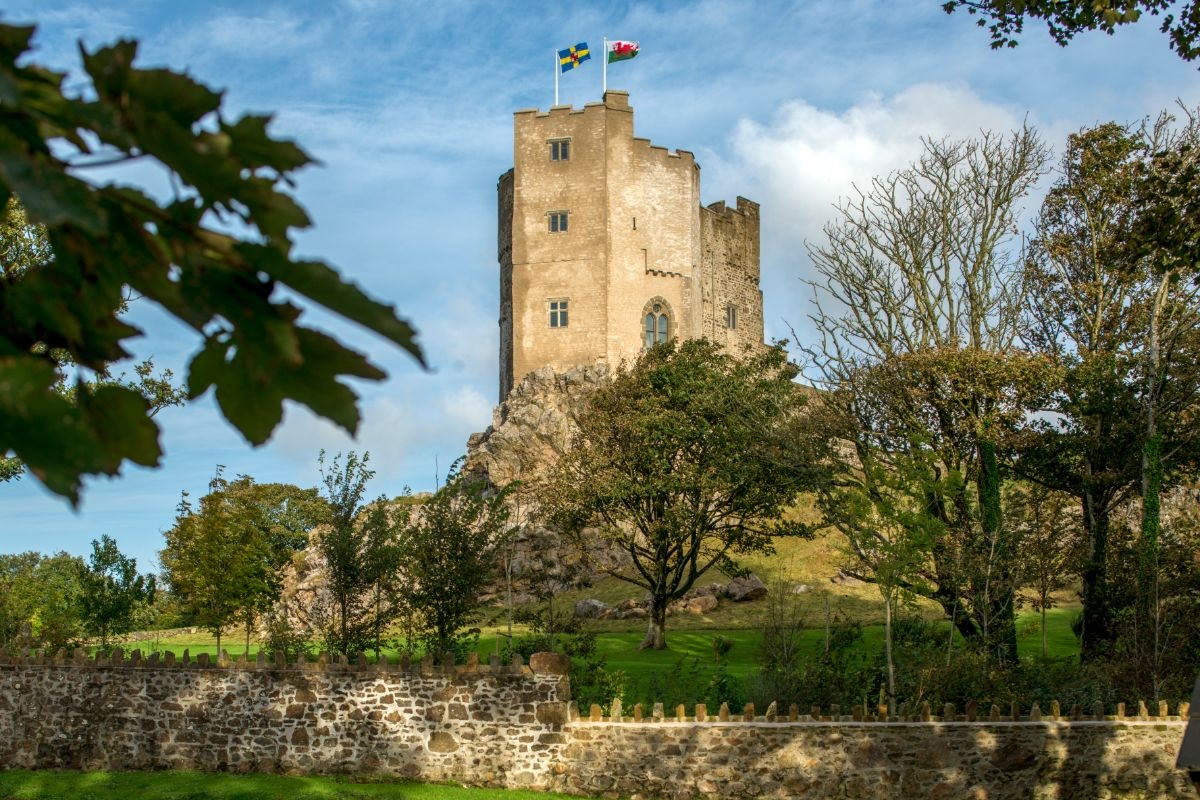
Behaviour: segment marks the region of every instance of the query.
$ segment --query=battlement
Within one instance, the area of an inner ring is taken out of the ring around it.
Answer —
[[[702,208],[702,210],[726,219],[733,219],[735,214],[747,219],[758,220],[760,207],[758,203],[737,195],[736,202],[736,208],[729,208],[724,200],[716,201]]]

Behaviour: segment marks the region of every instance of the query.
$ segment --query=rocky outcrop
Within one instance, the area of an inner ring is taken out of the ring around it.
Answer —
[[[528,480],[543,474],[554,464],[569,445],[575,430],[574,421],[589,395],[610,379],[608,366],[599,364],[576,367],[559,374],[549,367],[543,367],[530,373],[493,412],[493,423],[484,432],[474,434],[469,438],[465,470],[488,478],[493,485],[504,486],[518,480]]]

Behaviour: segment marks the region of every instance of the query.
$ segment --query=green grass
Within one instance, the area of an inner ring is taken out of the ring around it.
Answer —
[[[566,795],[513,790],[463,788],[457,786],[403,782],[376,782],[353,778],[215,774],[186,772],[123,773],[112,772],[0,771],[0,800],[109,800],[122,797],[137,800],[354,800],[361,798],[400,800],[542,800],[566,799]]]
[[[672,666],[682,658],[696,657],[701,663],[716,663],[712,642],[718,635],[730,639],[734,644],[723,660],[731,676],[744,677],[756,671],[762,631],[758,628],[724,627],[698,628],[676,624],[691,615],[669,617],[667,635],[669,649],[665,651],[645,651],[637,649],[644,632],[640,622],[636,631],[597,631],[597,649],[606,658],[609,668],[624,670],[630,677],[639,678]],[[1052,608],[1047,614],[1047,655],[1057,658],[1078,656],[1078,645],[1070,625],[1079,608],[1072,606]],[[129,649],[140,647],[145,654],[154,649],[164,652],[170,650],[181,656],[185,648],[194,657],[203,652],[216,656],[215,641],[204,635],[171,636],[125,645]],[[1022,657],[1031,658],[1041,655],[1040,615],[1032,610],[1019,613],[1017,621],[1019,651]],[[863,638],[856,647],[857,651],[868,654],[879,653],[883,646],[884,632],[882,624],[863,624]],[[480,637],[477,648],[482,661],[486,662],[489,655],[504,647],[505,635],[489,631]],[[820,652],[824,639],[823,627],[811,627],[804,631],[804,647],[813,658]],[[251,642],[251,658],[256,656],[259,644]],[[933,624],[948,631],[948,623],[943,620]],[[396,650],[386,650],[388,658],[399,658]],[[235,656],[243,652],[240,645],[230,653]],[[741,606],[760,606],[764,603],[748,603]],[[525,632],[523,628],[516,628],[518,635]]]

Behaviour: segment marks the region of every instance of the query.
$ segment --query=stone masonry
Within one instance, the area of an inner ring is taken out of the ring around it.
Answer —
[[[179,769],[380,774],[475,785],[553,789],[594,796],[677,800],[707,798],[915,798],[993,800],[1024,798],[1186,798],[1194,795],[1186,774],[1173,768],[1189,709],[1183,702],[1171,716],[1165,703],[1108,716],[1100,709],[982,709],[945,707],[937,717],[927,705],[890,719],[873,709],[812,709],[718,710],[634,706],[627,714],[616,701],[609,717],[594,705],[582,718],[573,705],[563,656],[535,653],[529,664],[412,664],[227,662],[154,656],[85,660],[80,652],[74,658],[0,657],[0,768]]]
[[[634,136],[633,112],[626,92],[609,90],[601,103],[588,103],[581,109],[555,105],[545,112],[527,108],[514,114],[514,166],[498,181],[498,259],[500,266],[500,402],[528,373],[546,366],[559,373],[576,366],[600,363],[613,367],[636,358],[645,345],[646,314],[666,314],[669,338],[709,337],[736,351],[763,345],[762,295],[759,286],[759,205],[739,196],[735,209],[720,202],[705,207],[700,204],[700,168],[690,151],[671,151]]]

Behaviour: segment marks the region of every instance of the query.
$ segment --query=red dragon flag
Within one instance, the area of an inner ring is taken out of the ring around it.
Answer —
[[[613,63],[631,59],[637,56],[639,51],[639,43],[629,41],[616,40],[607,42],[607,63]]]

